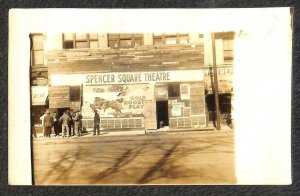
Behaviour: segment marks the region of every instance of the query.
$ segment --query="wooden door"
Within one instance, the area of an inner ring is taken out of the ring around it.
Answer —
[[[156,102],[154,101],[145,101],[144,104],[144,116],[145,128],[146,130],[151,129],[157,129],[156,110]]]

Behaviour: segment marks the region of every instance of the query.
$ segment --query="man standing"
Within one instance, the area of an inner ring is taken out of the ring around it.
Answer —
[[[54,127],[55,137],[59,135],[59,121],[58,123],[59,119],[59,118],[56,112],[53,113],[54,121],[54,126],[53,124]]]
[[[53,116],[51,116],[49,111],[47,111],[45,116],[44,117],[44,128],[46,137],[49,137],[50,139],[51,132],[51,128],[54,122],[54,120]]]
[[[46,137],[46,132],[44,126],[45,128],[44,123],[44,118],[46,114],[46,111],[40,118],[40,119],[42,122],[42,127],[43,131],[42,129],[43,133],[43,137]]]
[[[72,111],[68,110],[67,113],[70,118],[69,125],[69,135],[72,136],[74,135],[74,127],[72,115]]]
[[[36,130],[34,124],[34,120],[33,120],[35,116],[33,112],[31,115],[31,123],[32,133],[32,137],[36,138],[37,137]]]
[[[95,108],[94,113],[95,111],[94,120],[94,124],[93,135],[96,135],[96,128],[97,130],[97,135],[100,135],[100,116]]]
[[[81,135],[82,121],[82,116],[80,111],[79,111],[75,113],[75,117],[73,118],[74,124],[75,135],[77,135],[79,137]]]
[[[71,120],[71,119],[68,114],[68,111],[65,111],[63,115],[59,120],[59,121],[62,125],[62,137],[65,137],[65,131],[67,132],[67,136],[68,138],[70,134],[69,133],[69,124]]]

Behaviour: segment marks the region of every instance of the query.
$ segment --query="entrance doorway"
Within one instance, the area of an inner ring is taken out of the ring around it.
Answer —
[[[231,94],[229,93],[221,93],[223,94],[219,94],[219,107],[221,115],[221,122],[222,120],[224,124],[231,124]],[[209,121],[216,121],[215,112],[215,99],[214,94],[208,94],[206,97],[206,102],[209,114]]]
[[[156,101],[156,106],[157,122],[157,127],[159,130],[160,126],[160,124],[161,120],[163,122],[163,126],[169,126],[169,122],[168,109],[168,101]]]
[[[70,108],[58,108],[57,111],[58,116],[61,117],[63,115],[66,110],[70,110]]]

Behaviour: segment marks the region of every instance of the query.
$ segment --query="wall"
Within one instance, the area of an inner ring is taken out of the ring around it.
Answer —
[[[169,110],[169,115],[170,121],[169,123],[171,128],[176,128],[205,127],[206,125],[205,107],[204,82],[197,82],[195,83],[180,83],[180,96],[169,98],[168,106]]]

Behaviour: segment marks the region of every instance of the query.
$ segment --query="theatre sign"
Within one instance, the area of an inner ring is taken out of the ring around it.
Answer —
[[[51,75],[51,86],[70,85],[78,85],[82,84],[87,85],[93,85],[116,84],[125,84],[148,83],[171,82],[199,81],[202,81],[204,78],[204,74],[202,70],[182,70],[178,71],[169,71],[147,72],[125,72],[103,73],[76,74],[57,74]]]

